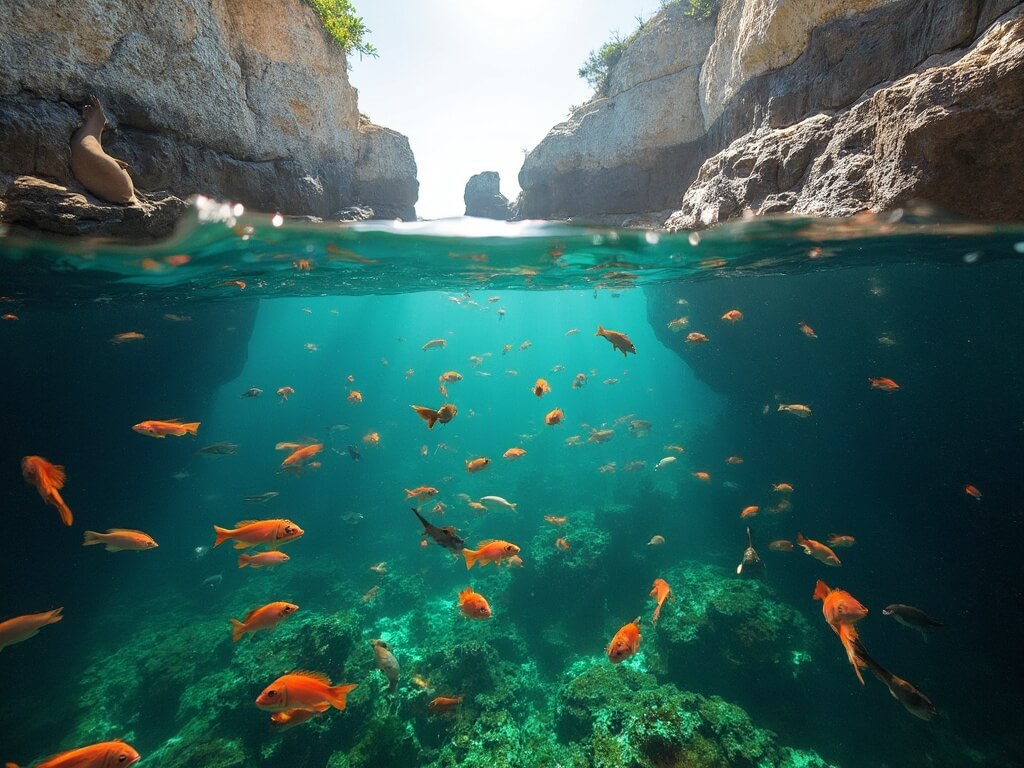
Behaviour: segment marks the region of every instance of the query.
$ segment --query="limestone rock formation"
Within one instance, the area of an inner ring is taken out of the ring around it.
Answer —
[[[465,215],[500,220],[507,220],[511,218],[511,214],[508,200],[500,191],[500,177],[497,172],[485,171],[470,178],[466,185],[464,195],[465,207]]]
[[[0,31],[0,182],[26,173],[70,185],[68,138],[80,122],[79,109],[91,93],[100,96],[112,121],[104,135],[104,148],[131,165],[135,186],[143,190],[166,189],[183,198],[195,193],[240,200],[250,208],[323,216],[357,202],[379,211],[413,219],[418,188],[415,163],[406,137],[360,118],[355,91],[348,82],[346,59],[309,6],[300,0],[284,0],[271,6],[253,0],[213,4],[192,0],[139,5],[125,0],[85,0],[72,6],[52,0],[13,0],[5,6],[5,22]]]
[[[1013,94],[1022,90],[1019,69],[1013,63],[1020,3],[1006,0],[725,0],[713,18],[704,22],[687,15],[688,3],[671,4],[647,24],[611,71],[608,94],[577,108],[528,155],[520,174],[520,216],[602,220],[677,208],[700,171],[699,188],[687,194],[687,211],[700,199],[718,210],[674,217],[674,226],[722,220],[751,207],[761,211],[794,209],[828,213],[896,204],[912,196],[924,197],[954,212],[996,218],[1020,218],[1022,206],[988,204],[1004,178],[1024,178],[1019,153],[1007,147],[1020,146],[1021,105]],[[834,165],[837,153],[859,156],[860,174],[845,180],[835,169],[817,186],[801,182],[806,168]],[[1000,54],[986,62],[984,51],[969,58],[967,51],[994,24],[1012,26],[985,45]],[[932,166],[939,160],[953,172],[973,171],[951,191]],[[716,191],[708,186],[716,171],[703,163],[724,151],[723,157],[708,161],[728,170]],[[743,191],[723,180],[749,177],[755,165],[761,170]],[[849,203],[811,205],[813,195]],[[880,124],[895,119],[904,127],[878,131]],[[866,163],[872,164],[875,180],[865,181]],[[987,144],[1002,153],[980,151]],[[833,136],[846,130],[846,142]],[[953,103],[963,96],[970,104]]]
[[[1024,124],[1024,8],[1019,8],[991,27],[970,49],[933,57],[914,73],[873,90],[852,107],[832,114],[819,113],[785,128],[764,128],[745,135],[705,163],[683,200],[682,209],[670,217],[666,226],[673,230],[714,224],[748,209],[761,213],[788,211],[805,214],[843,216],[867,209],[888,209],[917,197],[975,219],[1008,220],[1019,218],[1024,208]]]
[[[190,207],[188,203],[172,195],[167,194],[147,195],[139,193],[137,205],[116,205],[31,176],[22,176],[14,179],[8,187],[3,217],[5,221],[24,228],[64,235],[98,235],[141,240],[151,238],[162,238],[171,234],[176,223]]]

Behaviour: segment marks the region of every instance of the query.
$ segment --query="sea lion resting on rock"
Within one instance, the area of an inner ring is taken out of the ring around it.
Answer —
[[[90,105],[83,107],[82,114],[85,122],[73,135],[71,141],[71,168],[75,177],[90,193],[108,202],[130,205],[137,203],[132,180],[127,171],[127,164],[106,154],[101,146],[101,135],[106,123],[104,111],[98,99],[93,95]]]

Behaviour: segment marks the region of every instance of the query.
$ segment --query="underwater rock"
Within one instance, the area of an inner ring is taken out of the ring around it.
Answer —
[[[982,220],[1019,220],[1024,186],[1024,151],[1020,142],[1024,100],[1024,11],[1020,7],[1002,17],[970,49],[932,57],[924,68],[873,89],[851,108],[834,113],[818,113],[791,125],[761,127],[741,137],[706,162],[682,201],[682,207],[665,222],[669,230],[708,226],[751,210],[757,213],[788,212],[842,217],[864,210],[883,210],[897,207],[916,197],[948,211]]]
[[[31,176],[21,176],[14,179],[7,188],[3,220],[19,227],[66,235],[97,235],[133,239],[163,238],[171,234],[176,224],[190,209],[190,204],[168,193],[146,194],[140,191],[137,195],[138,203],[134,205],[120,205],[106,202],[87,194]]]
[[[465,207],[465,215],[500,220],[509,220],[511,214],[508,200],[500,191],[500,178],[498,172],[487,171],[471,176],[466,185],[464,195]]]
[[[668,571],[665,576],[676,597],[676,604],[663,612],[655,633],[650,633],[669,679],[699,690],[742,689],[742,681],[756,670],[760,680],[775,675],[780,689],[791,683],[794,678],[810,670],[811,651],[816,650],[819,636],[803,615],[776,598],[771,588],[759,581],[740,579],[727,569],[690,561]]]
[[[659,685],[653,677],[623,665],[613,667],[601,661],[589,665],[582,661],[574,667],[575,674],[559,689],[556,707],[556,728],[561,740],[581,741],[587,766],[644,768],[664,766],[752,768],[767,765],[783,768],[827,768],[828,764],[813,752],[796,750],[778,744],[775,733],[756,727],[742,709],[715,696],[708,698],[695,693],[681,692],[672,684]]]

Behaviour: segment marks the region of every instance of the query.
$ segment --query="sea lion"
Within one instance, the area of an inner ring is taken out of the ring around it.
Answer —
[[[131,178],[127,171],[127,164],[105,153],[101,144],[101,136],[106,123],[104,111],[98,99],[94,95],[82,111],[84,123],[71,137],[71,168],[75,177],[90,193],[105,201],[127,205],[138,204]]]

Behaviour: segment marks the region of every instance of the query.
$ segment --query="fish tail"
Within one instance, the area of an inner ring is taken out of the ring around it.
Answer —
[[[63,524],[70,527],[73,523],[73,516],[69,507],[64,501],[56,488],[51,488],[49,494],[49,501],[59,512]]]
[[[479,550],[474,551],[467,548],[463,548],[462,553],[465,557],[467,570],[471,569],[473,565],[479,557]]]
[[[243,568],[250,564],[250,561],[253,559],[251,555],[241,554],[238,559],[238,567]]]
[[[246,630],[245,624],[237,619],[231,618],[230,621],[233,642],[237,643],[244,635]]]
[[[652,625],[656,625],[660,615],[662,605],[658,604],[655,609],[652,618]]]
[[[98,545],[104,544],[102,535],[94,531],[86,530],[84,534],[83,546]]]
[[[428,414],[427,419],[428,429],[432,429],[438,419],[439,414],[433,411]]]
[[[846,652],[849,661],[854,670],[859,682],[864,686],[864,681],[860,669],[866,665],[861,659],[857,653],[855,644],[858,640],[858,634],[856,630],[852,625],[842,624],[839,628],[838,634]]]
[[[348,693],[358,687],[357,684],[342,684],[328,689],[328,700],[332,706],[339,710],[344,710],[346,705],[346,698]]]
[[[198,429],[201,423],[202,422],[194,422],[192,423],[186,423],[181,425],[183,430],[185,434],[197,435]]]
[[[816,583],[815,589],[813,595],[813,600],[824,600],[832,590],[820,579]]]
[[[604,332],[603,326],[599,324],[597,331],[594,336],[601,336]]]
[[[214,547],[216,547],[232,537],[234,533],[232,530],[226,529],[215,525],[213,526],[216,536]]]

